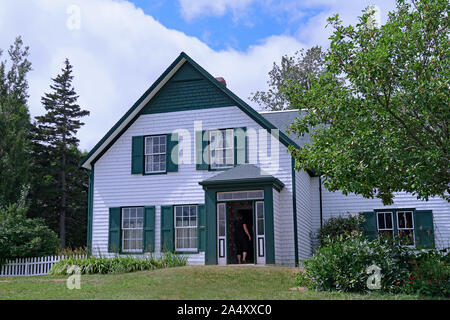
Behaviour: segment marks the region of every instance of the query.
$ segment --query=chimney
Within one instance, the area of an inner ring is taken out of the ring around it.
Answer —
[[[227,85],[225,79],[222,77],[216,77],[215,79],[221,83],[225,86]]]

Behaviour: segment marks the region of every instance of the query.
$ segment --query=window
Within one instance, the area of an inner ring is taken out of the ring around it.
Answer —
[[[151,136],[145,137],[145,173],[151,173],[166,172],[166,135],[160,135],[158,136]]]
[[[392,238],[394,234],[393,221],[393,213],[391,212],[377,212],[378,235],[380,239],[381,238],[387,237]]]
[[[210,131],[210,165],[212,169],[217,169],[233,167],[234,165],[234,129],[225,129],[223,130],[214,130]]]
[[[218,201],[237,200],[244,200],[259,199],[263,199],[264,197],[264,191],[262,190],[257,190],[253,191],[244,191],[222,192],[218,192],[217,195],[217,199]]]
[[[413,212],[411,211],[397,211],[398,227],[398,235],[401,243],[405,245],[412,246],[414,246],[415,241],[414,240],[414,233]]]
[[[122,211],[121,227],[122,233],[122,252],[143,252],[143,208],[123,208]]]
[[[174,206],[175,218],[175,251],[197,251],[197,205],[186,205],[184,206]]]

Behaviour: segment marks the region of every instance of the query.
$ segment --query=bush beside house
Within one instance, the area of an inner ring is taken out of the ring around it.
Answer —
[[[311,258],[304,262],[305,270],[297,274],[297,285],[321,291],[360,292],[364,293],[370,291],[368,284],[369,277],[375,274],[367,271],[371,265],[379,266],[381,278],[379,290],[388,293],[400,293],[433,296],[450,297],[450,274],[449,253],[445,251],[429,250],[419,252],[415,250],[390,240],[371,240],[365,237],[358,231],[351,234],[339,235],[334,237],[328,236],[324,238],[323,244]]]
[[[20,204],[13,204],[1,209],[0,210],[0,265],[3,259],[11,259],[46,256],[55,254],[59,248],[59,241],[56,233],[47,227],[43,219],[38,218],[32,219],[26,217],[26,208]]]

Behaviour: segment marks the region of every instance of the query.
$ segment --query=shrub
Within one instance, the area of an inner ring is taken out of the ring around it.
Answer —
[[[44,220],[39,218],[31,219],[26,217],[26,208],[18,204],[12,204],[0,210],[0,260],[9,259],[44,256],[56,254],[59,247],[59,241],[56,233],[46,226]]]
[[[428,250],[417,254],[415,258],[410,260],[411,270],[408,278],[403,281],[401,291],[407,294],[413,294],[429,296],[433,296],[450,297],[450,266],[447,261],[448,257],[448,252],[446,256],[443,252],[439,252],[436,250]]]
[[[51,275],[66,275],[69,268],[73,265],[79,266],[81,274],[100,274],[123,273],[156,269],[170,267],[185,266],[187,261],[186,257],[170,253],[166,253],[161,258],[147,257],[142,258],[128,257],[100,258],[98,257],[91,257],[83,259],[71,258],[60,261],[54,264],[50,272]]]
[[[408,262],[411,258],[412,251],[401,246],[386,242],[370,241],[358,233],[355,235],[340,235],[333,239],[329,238],[324,238],[324,245],[318,249],[316,254],[304,262],[305,268],[305,273],[298,277],[299,285],[303,285],[323,291],[330,291],[334,290],[342,292],[365,292],[369,291],[367,284],[368,277],[371,275],[366,273],[367,268],[373,264],[381,268],[381,290],[388,292],[398,292],[400,289],[398,284],[409,275]]]
[[[322,246],[326,244],[325,238],[334,239],[342,235],[350,234],[354,232],[361,231],[361,224],[364,218],[361,214],[357,215],[350,215],[346,217],[341,216],[327,219],[323,225],[320,229],[318,235],[320,246]]]

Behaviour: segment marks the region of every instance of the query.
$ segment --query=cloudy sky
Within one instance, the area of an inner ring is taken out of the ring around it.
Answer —
[[[395,8],[395,0],[168,0],[0,0],[0,49],[6,50],[17,36],[21,35],[24,41],[30,48],[33,70],[29,76],[30,110],[32,117],[45,113],[39,99],[49,88],[50,80],[58,74],[65,58],[69,58],[74,67],[74,86],[80,97],[79,102],[84,108],[91,111],[91,115],[83,121],[87,124],[79,131],[80,147],[89,151],[183,50],[214,76],[221,76],[225,78],[230,89],[256,109],[260,107],[249,101],[248,96],[253,92],[267,89],[268,74],[274,62],[279,62],[283,54],[292,54],[299,49],[319,45],[327,48],[330,28],[325,28],[327,17],[338,13],[346,24],[354,24],[363,9],[369,5],[378,6],[381,24],[385,21],[389,11]]]

